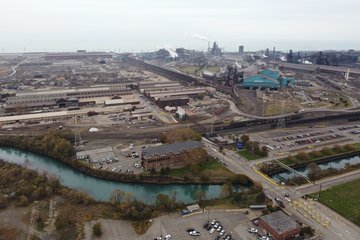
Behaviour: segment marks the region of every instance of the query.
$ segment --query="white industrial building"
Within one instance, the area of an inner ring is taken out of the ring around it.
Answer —
[[[91,163],[94,163],[107,161],[114,160],[116,159],[115,154],[112,148],[110,147],[107,147],[103,148],[90,150],[80,151],[76,153],[76,158],[79,160],[86,160]]]

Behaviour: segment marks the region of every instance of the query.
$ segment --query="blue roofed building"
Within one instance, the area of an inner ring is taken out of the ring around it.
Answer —
[[[258,73],[261,75],[274,79],[278,79],[280,76],[279,72],[275,70],[267,69],[263,69],[265,70],[262,70]]]
[[[258,74],[245,78],[242,82],[238,83],[241,88],[256,89],[258,88],[263,89],[278,90],[279,88],[286,87],[291,87],[295,85],[295,81],[294,78],[290,77],[285,77],[281,75],[279,71],[270,69],[263,69],[265,70],[261,70]]]

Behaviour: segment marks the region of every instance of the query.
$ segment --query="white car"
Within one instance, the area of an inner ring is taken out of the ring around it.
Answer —
[[[171,235],[169,234],[170,235],[166,235],[164,239],[167,240],[171,239]]]
[[[220,231],[220,235],[223,236],[225,234],[225,230],[223,229]]]
[[[249,231],[248,232],[252,233],[256,233],[259,231],[255,228],[251,228],[247,230]]]
[[[200,236],[200,232],[196,231],[191,231],[189,234],[192,236]]]
[[[211,223],[211,225],[214,225],[216,222],[216,220],[212,220]]]
[[[209,232],[211,234],[215,232],[215,228],[211,228]]]

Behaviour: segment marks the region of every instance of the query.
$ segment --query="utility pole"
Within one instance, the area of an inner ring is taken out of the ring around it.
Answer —
[[[208,225],[209,223],[209,217],[210,211],[211,210],[207,209],[208,215]]]
[[[162,240],[162,223],[160,219],[160,236]]]

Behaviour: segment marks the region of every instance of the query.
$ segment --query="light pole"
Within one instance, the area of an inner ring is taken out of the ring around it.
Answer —
[[[161,219],[159,222],[160,222],[159,226],[160,224],[160,236],[162,240],[162,224]]]
[[[208,225],[209,223],[209,218],[210,210],[208,208],[207,211],[208,215],[207,213],[208,217]]]

